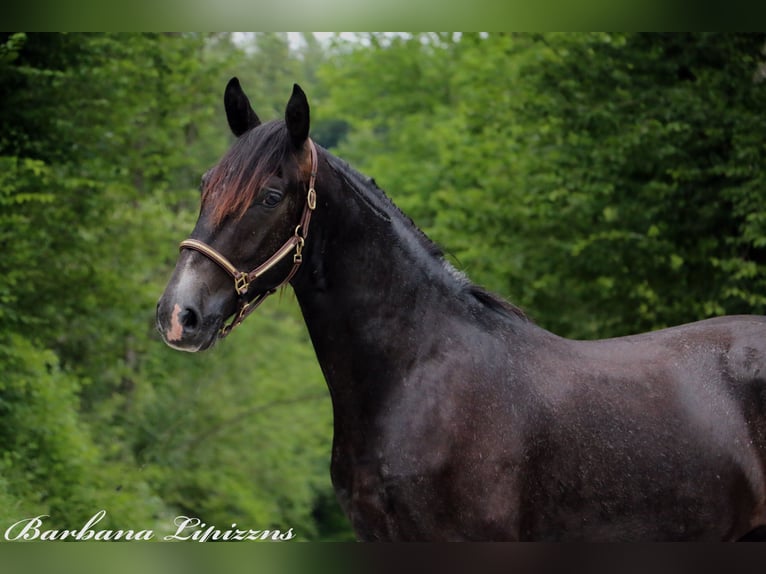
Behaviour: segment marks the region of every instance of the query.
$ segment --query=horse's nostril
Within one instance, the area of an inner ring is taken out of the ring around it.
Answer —
[[[199,314],[194,309],[190,308],[186,308],[179,314],[179,320],[184,329],[190,330],[194,330],[198,327],[199,323]]]

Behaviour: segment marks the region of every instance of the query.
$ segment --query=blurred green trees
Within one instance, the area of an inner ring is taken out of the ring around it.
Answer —
[[[177,513],[196,515],[212,525],[294,529],[301,539],[346,539],[350,532],[335,503],[328,472],[332,425],[329,398],[292,294],[272,299],[226,342],[199,356],[178,353],[163,346],[153,327],[154,307],[175,262],[178,242],[190,232],[198,210],[198,177],[223,153],[230,140],[220,99],[226,80],[237,74],[262,119],[280,117],[293,82],[301,83],[311,100],[313,137],[371,177],[476,281],[522,305],[543,326],[567,337],[601,337],[652,329],[723,313],[763,313],[766,302],[766,180],[766,78],[764,34],[368,34],[322,43],[309,34],[293,41],[283,34],[5,34],[0,34],[0,518],[6,525],[30,515],[49,514],[51,527],[73,528],[104,507],[111,527],[169,530]]]
[[[287,297],[281,303],[275,298],[231,342],[202,357],[179,354],[165,347],[154,332],[154,307],[176,259],[178,241],[190,232],[198,210],[200,176],[225,150],[230,140],[221,101],[226,80],[266,56],[249,42],[234,43],[230,35],[141,35],[7,34],[0,41],[0,240],[3,246],[0,276],[0,516],[7,523],[38,514],[50,514],[50,528],[75,528],[103,507],[112,527],[169,530],[177,513],[193,514],[222,527],[293,528],[302,539],[336,535],[316,523],[314,512],[325,512],[331,489],[328,471],[331,419],[327,393],[298,313]],[[303,62],[284,50],[268,55],[271,64],[294,79]],[[279,85],[260,84],[259,94],[290,95],[284,76],[274,76]],[[272,112],[257,94],[253,102]]]

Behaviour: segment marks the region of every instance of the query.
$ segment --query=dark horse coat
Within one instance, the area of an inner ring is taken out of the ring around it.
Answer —
[[[332,476],[339,502],[362,540],[735,540],[766,524],[764,353],[766,322],[762,317],[723,317],[641,335],[600,341],[571,341],[537,327],[520,310],[479,288],[445,262],[437,248],[368,180],[323,149],[311,160],[308,101],[297,85],[287,107],[285,121],[261,123],[235,79],[225,92],[226,113],[237,140],[223,159],[204,177],[201,213],[191,239],[210,248],[184,248],[157,310],[158,330],[172,347],[196,352],[215,343],[225,319],[290,277],[332,397],[334,420]],[[280,259],[237,295],[230,274],[260,266],[290,237],[300,257]],[[315,170],[315,209],[309,209],[313,186],[311,172]],[[300,228],[308,211],[312,217],[310,231]],[[228,272],[215,253],[231,263]]]

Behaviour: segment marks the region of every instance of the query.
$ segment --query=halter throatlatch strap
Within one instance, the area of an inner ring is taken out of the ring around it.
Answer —
[[[307,235],[312,214],[316,207],[316,199],[315,182],[318,164],[316,148],[312,140],[308,139],[311,155],[311,169],[306,200],[301,218],[292,236],[268,259],[250,272],[241,271],[224,256],[216,250],[203,242],[193,239],[187,239],[181,242],[179,247],[194,250],[204,255],[214,262],[234,279],[234,287],[239,299],[239,307],[236,315],[229,325],[224,325],[219,333],[219,337],[225,337],[264,301],[267,297],[275,292],[280,287],[291,281],[303,261],[302,253]],[[289,273],[279,285],[257,295],[249,301],[245,298],[252,282],[267,272],[292,253],[293,257],[293,265]]]

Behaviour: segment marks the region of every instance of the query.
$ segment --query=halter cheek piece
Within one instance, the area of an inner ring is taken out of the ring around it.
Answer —
[[[220,338],[225,337],[262,303],[266,298],[291,280],[302,263],[302,252],[307,235],[312,214],[316,206],[316,199],[315,182],[318,162],[316,148],[312,140],[308,139],[311,155],[311,169],[306,201],[299,224],[295,228],[294,234],[270,257],[263,263],[251,271],[245,272],[238,270],[227,258],[205,243],[194,239],[186,239],[180,243],[180,249],[189,249],[194,250],[204,255],[214,262],[232,277],[239,301],[239,307],[236,315],[230,323],[222,327],[219,333]],[[293,254],[293,266],[284,280],[276,286],[255,296],[252,300],[248,301],[246,295],[252,282],[267,272],[291,253]]]

